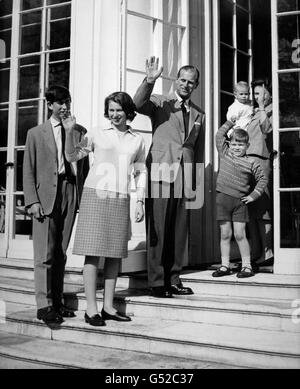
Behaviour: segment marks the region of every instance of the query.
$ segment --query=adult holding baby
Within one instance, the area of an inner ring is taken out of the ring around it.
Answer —
[[[266,80],[259,79],[253,81],[252,85],[254,112],[252,119],[248,126],[249,141],[250,145],[247,154],[256,160],[260,164],[269,180],[269,184],[264,193],[257,201],[249,206],[249,213],[250,219],[249,226],[252,254],[252,259],[256,260],[256,264],[260,266],[267,265],[272,265],[274,260],[273,253],[272,213],[272,166],[271,162],[273,146],[272,145],[272,102],[270,86]]]

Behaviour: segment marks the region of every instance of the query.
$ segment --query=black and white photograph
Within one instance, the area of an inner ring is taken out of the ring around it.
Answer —
[[[167,383],[189,385],[202,382],[200,370],[300,370],[300,0],[0,0],[0,370],[97,370],[100,384],[137,386]]]

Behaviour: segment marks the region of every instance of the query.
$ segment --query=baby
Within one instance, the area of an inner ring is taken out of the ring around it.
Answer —
[[[234,88],[234,92],[235,100],[233,104],[229,106],[227,114],[227,120],[231,121],[234,125],[233,129],[239,128],[243,129],[247,131],[248,126],[251,120],[253,113],[253,109],[251,103],[249,99],[249,84],[243,81],[241,81],[236,84]]]

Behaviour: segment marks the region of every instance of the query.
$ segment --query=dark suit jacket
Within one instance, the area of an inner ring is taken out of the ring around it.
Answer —
[[[58,181],[58,171],[57,150],[50,119],[43,124],[33,128],[28,131],[25,150],[23,166],[23,186],[25,198],[25,207],[30,207],[32,204],[40,202],[43,208],[45,215],[49,215],[52,213],[56,198]],[[85,158],[77,163],[77,170],[76,185],[78,193],[78,199],[80,198],[85,178],[88,171],[88,159]],[[86,132],[85,128],[77,124],[73,135],[78,142]]]
[[[156,95],[151,95],[154,85],[148,83],[145,79],[134,96],[134,101],[136,106],[137,112],[149,116],[152,123],[152,129],[153,135],[152,142],[146,162],[149,174],[152,181],[174,182],[183,163],[195,164],[195,156],[197,148],[201,147],[199,139],[203,138],[205,113],[191,101],[190,108],[190,115],[188,136],[185,140],[184,123],[180,103],[174,93],[168,96]],[[185,182],[192,182],[192,176],[189,180],[187,177]]]

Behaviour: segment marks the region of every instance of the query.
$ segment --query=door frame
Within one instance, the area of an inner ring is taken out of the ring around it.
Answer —
[[[274,227],[274,273],[279,274],[300,274],[300,248],[281,248],[281,238],[280,197],[282,193],[287,193],[300,192],[300,188],[291,188],[285,189],[280,187],[280,135],[287,131],[300,131],[300,128],[290,128],[284,129],[280,128],[279,95],[279,75],[287,71],[279,68],[278,18],[284,14],[292,14],[291,12],[278,14],[277,9],[277,1],[271,1],[272,35],[272,60],[273,96],[273,149],[279,152],[274,160],[273,170],[274,176],[273,191],[274,189],[274,217],[273,221]],[[288,69],[288,72],[300,71],[299,67],[298,69]]]

